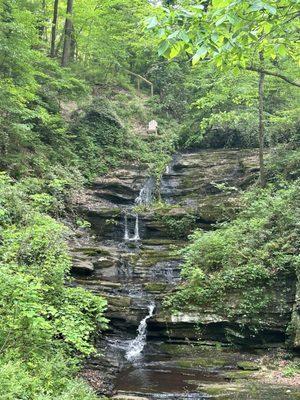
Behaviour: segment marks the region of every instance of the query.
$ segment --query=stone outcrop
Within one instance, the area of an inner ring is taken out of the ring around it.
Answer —
[[[160,193],[161,200],[170,206],[163,209],[149,209],[141,212],[142,216],[140,229],[143,238],[156,237],[164,237],[169,233],[161,216],[167,216],[178,220],[187,214],[195,216],[198,224],[209,225],[218,221],[231,218],[238,207],[238,199],[240,191],[256,179],[258,171],[258,162],[256,151],[250,150],[227,150],[211,151],[209,150],[175,156],[169,171],[163,175],[159,187],[152,189]],[[147,169],[138,165],[126,165],[121,169],[116,171],[109,175],[96,179],[89,189],[78,201],[77,207],[91,221],[94,232],[102,239],[108,239],[121,240],[124,232],[124,212],[129,205],[133,206],[136,199],[147,178]],[[133,230],[134,219],[129,221]]]
[[[79,200],[77,206],[86,219],[90,221],[94,238],[92,244],[79,239],[73,248],[76,283],[104,296],[109,300],[108,316],[114,329],[134,331],[143,317],[147,314],[147,307],[150,301],[155,300],[157,306],[155,315],[149,322],[149,335],[153,337],[164,337],[174,341],[195,340],[247,343],[262,345],[285,342],[287,326],[290,320],[294,299],[293,285],[283,300],[280,282],[272,295],[274,301],[267,314],[260,317],[264,321],[262,331],[255,336],[247,327],[247,322],[239,315],[229,318],[210,309],[173,315],[165,311],[161,304],[167,292],[173,291],[180,280],[181,256],[179,250],[186,244],[187,236],[194,228],[213,229],[216,222],[230,219],[239,208],[239,198],[241,191],[255,181],[259,172],[257,152],[253,150],[206,150],[174,156],[172,163],[157,186],[153,181],[152,193],[159,193],[160,201],[134,209],[135,202],[148,178],[146,168],[138,165],[128,165],[107,176],[96,179],[87,192]],[[140,241],[125,240],[125,223],[132,238],[137,226],[137,212]],[[294,319],[299,315],[295,308]],[[299,344],[299,334],[294,341]],[[233,299],[232,306],[234,312],[234,303]]]

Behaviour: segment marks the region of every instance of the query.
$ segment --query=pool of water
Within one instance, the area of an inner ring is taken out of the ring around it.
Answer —
[[[238,371],[236,364],[239,359],[248,358],[253,358],[253,354],[244,354],[232,351],[215,351],[214,349],[200,350],[196,348],[191,350],[190,346],[174,346],[174,350],[166,351],[165,344],[155,343],[148,343],[144,350],[141,358],[135,363],[124,362],[120,372],[115,379],[115,389],[118,395],[152,400],[165,399],[186,400],[184,399],[204,400],[208,399],[227,400],[300,400],[300,381],[299,388],[289,388],[256,383],[246,379],[236,382],[228,378],[227,373]],[[182,363],[186,364],[183,368]],[[192,366],[188,365],[190,361]],[[172,344],[168,348],[172,348]]]
[[[183,393],[195,392],[198,386],[198,382],[218,382],[223,380],[216,374],[189,369],[184,369],[169,367],[162,365],[153,366],[149,365],[139,365],[126,368],[119,374],[116,380],[116,391],[148,393]]]

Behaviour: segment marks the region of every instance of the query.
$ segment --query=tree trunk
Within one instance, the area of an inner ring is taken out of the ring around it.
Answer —
[[[265,169],[264,160],[264,145],[265,137],[264,114],[264,88],[265,76],[264,72],[260,72],[259,77],[259,153],[260,175],[260,184],[263,189],[266,185]],[[262,55],[260,58],[261,58],[262,61]]]
[[[51,36],[51,42],[50,57],[54,58],[55,56],[55,50],[56,36],[58,17],[58,10],[59,0],[54,0],[53,15],[52,25]]]
[[[73,0],[68,0],[67,3],[67,14],[65,23],[64,36],[64,43],[63,50],[62,59],[61,63],[63,67],[67,66],[70,60],[71,49],[71,45],[73,29],[72,15],[73,11]]]
[[[60,36],[55,49],[55,57],[59,57],[60,51],[61,51],[64,37],[64,33],[63,32]]]
[[[72,29],[71,39],[70,48],[70,60],[74,61],[75,60],[77,47],[77,43],[74,36],[74,30]]]
[[[37,21],[37,27],[39,34],[40,39],[42,40],[46,39],[46,4],[45,0],[42,0],[42,9]]]

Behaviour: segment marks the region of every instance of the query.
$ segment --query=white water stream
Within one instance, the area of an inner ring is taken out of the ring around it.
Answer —
[[[129,343],[125,356],[128,361],[133,362],[137,360],[140,356],[146,344],[147,326],[147,321],[153,316],[155,308],[155,304],[151,303],[148,307],[148,314],[140,323],[138,329],[138,334],[136,338]]]
[[[126,241],[130,240],[128,225],[128,217],[126,212],[125,214],[125,227],[124,240]]]
[[[152,200],[154,186],[154,182],[155,183],[153,178],[149,178],[145,183],[145,184],[141,189],[138,196],[135,200],[135,204],[138,205],[145,205],[149,204]],[[139,241],[140,239],[139,224],[139,216],[136,212],[135,217],[135,221],[134,236],[130,237],[130,235],[128,223],[128,215],[129,214],[125,213],[124,222],[125,229],[124,234],[124,240],[127,241]]]

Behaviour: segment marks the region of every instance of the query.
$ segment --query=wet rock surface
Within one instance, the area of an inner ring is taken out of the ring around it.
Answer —
[[[145,349],[143,358],[132,364],[124,365],[122,370],[115,380],[115,388],[117,393],[113,398],[121,398],[174,399],[221,399],[225,400],[234,399],[238,400],[298,399],[300,394],[299,386],[290,387],[286,385],[272,385],[261,382],[261,369],[264,369],[263,356],[256,351],[238,351],[231,348],[218,348],[214,347],[188,344],[175,345],[170,343],[150,342]],[[241,364],[250,369],[244,370],[239,369]]]
[[[135,165],[125,166],[106,177],[98,178],[76,205],[85,219],[91,223],[91,234],[88,238],[85,232],[71,244],[74,266],[75,283],[107,298],[108,302],[107,316],[110,320],[110,332],[99,343],[99,350],[103,352],[103,356],[89,360],[88,367],[91,382],[98,375],[104,377],[101,389],[92,384],[99,393],[112,393],[113,387],[117,390],[116,399],[150,398],[203,399],[210,398],[231,399],[237,392],[241,399],[246,398],[237,385],[228,386],[228,382],[244,379],[249,380],[255,371],[240,367],[253,362],[252,358],[240,356],[235,359],[219,354],[217,358],[197,352],[187,357],[181,353],[187,350],[186,342],[211,344],[216,342],[242,344],[246,343],[265,348],[282,345],[286,339],[285,332],[290,319],[294,302],[294,293],[292,289],[282,303],[277,302],[282,286],[274,288],[274,303],[267,315],[263,316],[265,323],[264,329],[255,338],[239,315],[230,319],[210,309],[173,315],[162,308],[162,302],[167,293],[174,290],[180,279],[181,256],[178,251],[185,246],[188,233],[197,227],[204,229],[213,229],[216,222],[232,218],[239,206],[239,196],[242,190],[257,178],[258,162],[256,151],[225,150],[221,151],[203,151],[176,156],[158,186],[154,180],[148,177],[146,168]],[[126,350],[136,335],[137,327],[146,316],[151,302],[155,302],[155,313],[148,321],[148,343],[143,353],[144,357],[135,363],[126,362]],[[213,397],[213,388],[217,394],[219,385],[227,385],[228,391]],[[163,203],[151,203],[158,191]],[[272,397],[269,391],[270,399],[293,398],[289,397]],[[236,299],[232,299],[233,311]]]

